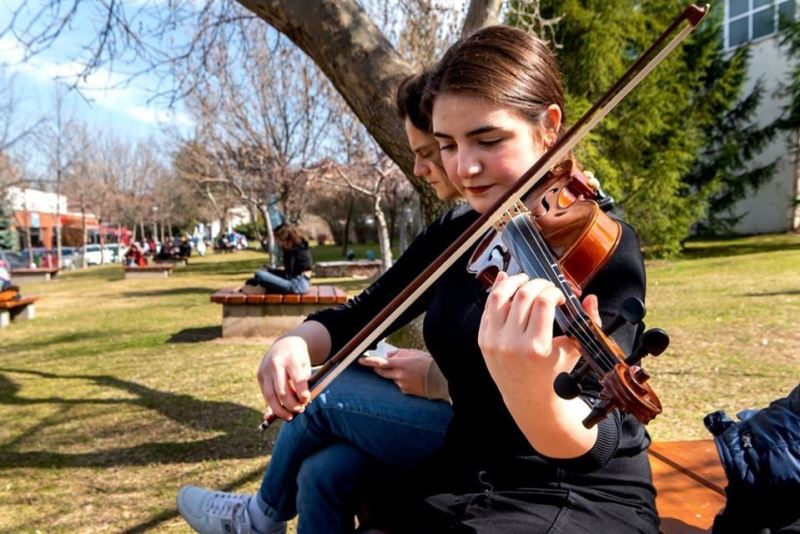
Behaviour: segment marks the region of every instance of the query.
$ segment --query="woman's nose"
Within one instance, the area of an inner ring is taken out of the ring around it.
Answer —
[[[415,159],[413,172],[415,176],[424,177],[430,174],[430,167],[421,157],[417,155]]]
[[[457,172],[460,177],[465,178],[477,175],[481,170],[481,166],[479,161],[469,150],[460,150],[458,156],[458,165]]]

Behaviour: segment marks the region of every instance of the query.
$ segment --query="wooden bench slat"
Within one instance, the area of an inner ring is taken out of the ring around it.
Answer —
[[[347,294],[345,291],[338,287],[334,287],[335,299],[335,303],[340,304],[347,302],[348,298]]]
[[[336,291],[338,288],[331,286],[323,286],[319,288],[318,299],[319,303],[325,303],[336,304]]]
[[[232,293],[227,296],[226,303],[231,304],[245,304],[247,300],[248,295],[241,293]]]
[[[264,303],[269,304],[279,304],[283,302],[283,295],[277,294],[268,294],[264,295]]]
[[[660,530],[663,534],[682,534],[692,532],[705,532],[712,527],[714,518],[725,505],[724,487],[726,483],[725,475],[712,440],[697,440],[691,441],[661,442],[652,444],[649,453],[654,485],[657,491],[656,505],[662,522]]]
[[[284,293],[282,302],[284,303],[291,304],[297,304],[301,303],[301,296],[297,294],[285,294]]]
[[[322,287],[318,286],[310,286],[309,291],[299,296],[302,303],[316,304],[316,303],[323,302],[319,296],[326,290],[326,286]]]
[[[0,309],[12,309],[18,307],[27,305],[33,303],[38,300],[38,296],[29,296],[13,300],[3,301],[0,302]]]

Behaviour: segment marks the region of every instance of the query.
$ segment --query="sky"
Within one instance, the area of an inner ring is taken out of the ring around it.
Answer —
[[[55,93],[58,82],[69,86],[77,84],[81,94],[73,90],[66,93],[64,110],[65,114],[86,122],[92,127],[112,131],[123,137],[136,140],[159,135],[164,125],[191,128],[191,120],[180,108],[170,109],[166,101],[152,98],[161,81],[153,74],[141,75],[130,81],[129,72],[142,68],[144,64],[135,64],[97,68],[86,80],[78,80],[77,75],[84,69],[80,59],[81,47],[87,45],[94,34],[97,21],[90,16],[82,16],[80,12],[53,46],[26,60],[24,45],[8,32],[0,38],[0,61],[5,80],[10,79],[21,110],[16,121],[21,124],[33,122],[43,115],[54,116]],[[12,11],[21,3],[17,0],[3,0],[0,4],[0,28],[7,27]]]

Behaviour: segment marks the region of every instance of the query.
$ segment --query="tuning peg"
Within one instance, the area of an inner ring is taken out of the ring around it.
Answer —
[[[664,352],[669,345],[670,340],[668,334],[663,330],[659,328],[655,328],[644,332],[640,338],[638,344],[624,362],[630,366],[638,365],[642,358],[648,355],[657,356]]]
[[[639,298],[632,297],[625,300],[622,305],[619,314],[607,325],[602,328],[605,335],[610,336],[625,323],[636,324],[642,321],[646,314],[646,308],[643,302]]]
[[[591,370],[590,366],[584,362],[571,373],[562,372],[557,376],[554,384],[554,388],[558,396],[566,400],[572,399],[578,396],[582,391],[581,383]]]
[[[578,380],[570,374],[566,372],[561,372],[556,378],[554,385],[554,389],[557,395],[563,399],[570,400],[578,396],[582,392],[582,388]]]

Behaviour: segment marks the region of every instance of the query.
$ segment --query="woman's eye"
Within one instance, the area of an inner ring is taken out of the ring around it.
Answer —
[[[450,151],[454,149],[456,145],[453,143],[449,144],[440,145],[439,150],[442,151]]]
[[[497,144],[501,142],[503,138],[498,138],[494,139],[482,140],[478,143],[482,146],[492,146]]]

